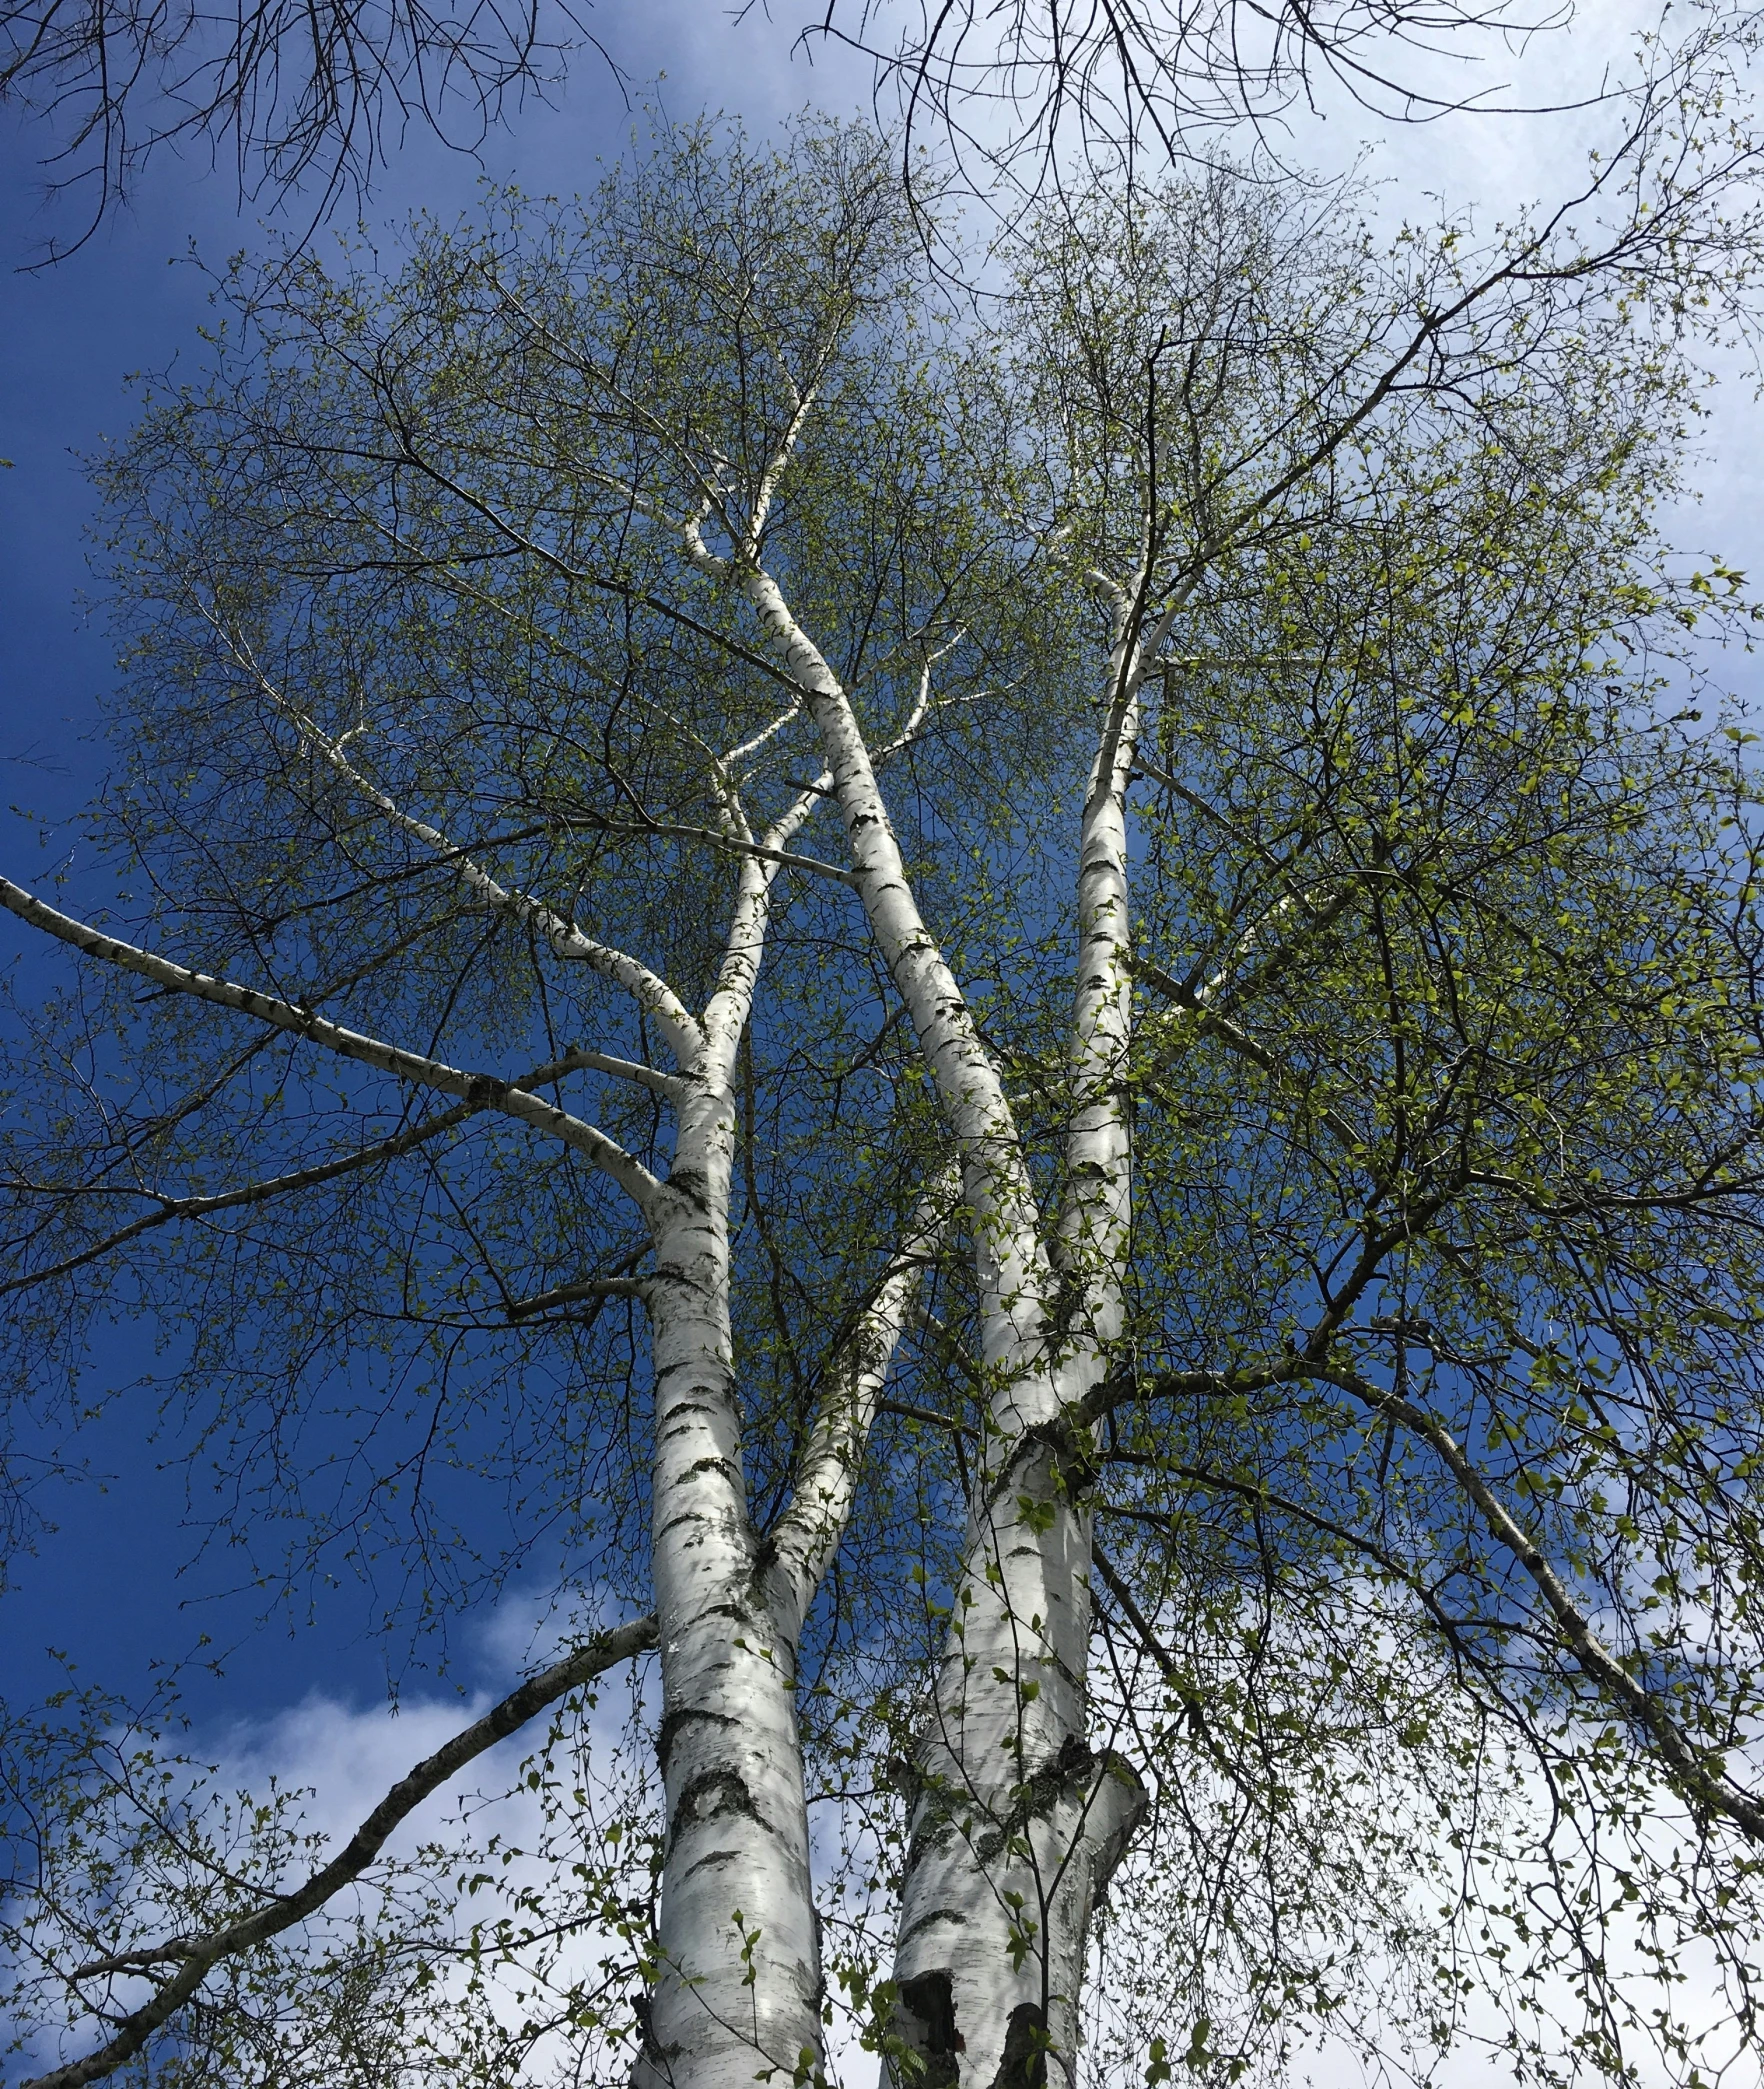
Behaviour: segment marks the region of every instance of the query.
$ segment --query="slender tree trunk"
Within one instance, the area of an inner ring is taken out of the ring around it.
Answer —
[[[659,1965],[634,2078],[636,2089],[751,2089],[757,2076],[803,2077],[821,2065],[821,1969],[810,1878],[805,1792],[794,1702],[794,1632],[778,1633],[758,1581],[741,1464],[729,1321],[727,1212],[735,1114],[729,1090],[697,1084],[682,1113],[669,1215],[658,1228],[653,1297],[656,1457],[652,1515],[655,1589],[663,1688],[660,1758],[666,1794],[667,1835],[661,1883]]]
[[[1091,1913],[1146,1806],[1142,1783],[1124,1760],[1091,1748],[1086,1684],[1091,1617],[1092,1466],[1088,1436],[1068,1419],[1097,1382],[1122,1331],[1132,1159],[1124,1078],[1130,1023],[1125,798],[1137,740],[1143,660],[1139,580],[1120,592],[1105,720],[1080,822],[1077,900],[1078,947],[1072,1031],[1074,1106],[1056,1241],[1066,1334],[1046,1309],[1053,1284],[1039,1286],[1044,1341],[1001,1354],[1025,1314],[991,1314],[987,1364],[1015,1366],[992,1404],[932,1718],[920,1742],[896,1955],[895,2082],[917,2073],[935,2089],[1037,2089],[1075,2075],[1079,2000]],[[980,1240],[982,1295],[994,1293],[986,1239]],[[1011,1264],[1032,1268],[1033,1243],[1018,1242]],[[1150,636],[1161,645],[1167,614]]]

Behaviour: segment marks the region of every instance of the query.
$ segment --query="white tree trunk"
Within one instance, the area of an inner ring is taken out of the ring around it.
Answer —
[[[1091,1618],[1089,1461],[1067,1418],[1095,1382],[1121,1329],[1130,1202],[1130,1153],[1124,1079],[1130,1017],[1125,796],[1136,744],[1144,662],[1163,643],[1173,608],[1144,630],[1144,584],[1154,549],[1149,527],[1142,573],[1119,591],[1110,684],[1080,832],[1078,971],[1072,1032],[1076,1110],[1067,1152],[1067,1191],[1055,1233],[1063,1270],[1055,1277],[1015,1121],[998,1071],[913,893],[864,735],[846,690],[757,556],[757,524],[734,560],[716,559],[690,534],[687,555],[706,572],[737,581],[802,696],[821,743],[869,927],[908,1012],[958,1146],[974,1233],[985,1365],[994,1380],[952,1619],[929,1724],[921,1741],[897,1952],[896,2036],[936,2081],[985,2089],[1039,2089],[1052,2066],[1069,2077],[1076,2058],[1078,1997],[1091,1909],[1143,1811],[1144,1791],[1125,1763],[1090,1751],[1085,1686]],[[1059,1278],[1078,1309],[1065,1328],[1052,1308]]]
[[[924,2063],[926,2081],[975,2089],[1026,2089],[1071,2075],[1077,2048],[1077,2011],[1091,1911],[1143,1811],[1144,1789],[1124,1761],[1089,1747],[1085,1679],[1091,1618],[1089,1473],[1084,1444],[1054,1426],[1018,1438],[976,1482],[962,1570],[932,1710],[915,1754],[911,1828],[896,1949],[894,2034]],[[1071,1399],[1091,1373],[1080,1369],[1059,1388]],[[1039,1385],[1020,1389],[1019,1401],[1046,1398]],[[890,2073],[905,2089],[909,2070],[896,2065]]]
[[[920,1272],[933,1252],[954,1196],[954,1181],[934,1183],[850,1339],[832,1362],[789,1509],[764,1544],[755,1542],[742,1489],[727,1312],[727,1200],[734,1106],[728,1089],[706,1094],[682,1114],[680,1156],[669,1180],[680,1206],[658,1232],[655,1336],[657,1471],[653,1516],[656,1594],[664,1695],[660,1747],[668,1820],[661,1903],[659,1974],[650,2001],[635,2083],[749,2084],[760,2074],[802,2080],[822,2069],[822,1976],[810,1878],[806,1805],[794,1699],[798,1639],[812,1599],[849,1516],[862,1449]]]
[[[657,1977],[648,2005],[634,2089],[691,2083],[694,2089],[744,2089],[758,2077],[802,2081],[822,2072],[822,1972],[811,1880],[804,1776],[795,1707],[797,1644],[813,1595],[840,1540],[855,1493],[858,1462],[921,1268],[933,1251],[955,1190],[952,1181],[932,1185],[868,1308],[831,1366],[788,1510],[764,1545],[757,1541],[746,1503],[730,1328],[728,1215],[737,1117],[731,1077],[763,950],[776,863],[752,858],[744,865],[718,986],[703,1015],[704,1044],[685,1089],[650,1283],[655,1389],[653,1576],[664,1687],[659,1752],[667,1806]],[[802,825],[825,786],[818,781],[764,837],[767,848],[782,848]]]
[[[729,1322],[727,1213],[736,1106],[728,1088],[702,1083],[682,1109],[668,1216],[656,1230],[657,1263],[652,1283],[655,1428],[653,1567],[663,1686],[660,1756],[666,1796],[667,1836],[661,1885],[659,1959],[635,2081],[644,2088],[690,2081],[696,2089],[749,2089],[758,2074],[804,2075],[819,2064],[821,1973],[809,1874],[806,1808],[794,1702],[794,1646],[777,1634],[758,1581],[742,1471]]]
[[[1099,1379],[1122,1328],[1131,1182],[1125,1070],[1131,1015],[1125,800],[1137,739],[1145,647],[1136,636],[1138,588],[1121,591],[1105,718],[1080,825],[1077,901],[1078,943],[1072,1035],[1074,1106],[1056,1243],[1073,1325],[1058,1341],[1019,1347],[1015,1380],[993,1399],[932,1716],[920,1740],[896,1954],[893,2034],[920,2065],[890,2064],[895,2082],[917,2073],[935,2089],[1032,2089],[1073,2079],[1078,2045],[1078,2007],[1091,1913],[1145,1808],[1143,1785],[1125,1761],[1090,1747],[1086,1681],[1092,1608],[1089,1438],[1067,1419]],[[1149,641],[1161,644],[1168,613]]]

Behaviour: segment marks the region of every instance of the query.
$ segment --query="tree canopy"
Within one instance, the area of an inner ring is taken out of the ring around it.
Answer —
[[[1691,318],[1740,315],[1755,244],[1744,133],[1685,129],[1680,105],[1645,112],[1574,208],[1481,242],[1457,224],[1374,239],[1345,188],[1276,187],[1225,164],[1043,203],[1014,227],[982,315],[941,302],[889,139],[809,124],[774,150],[710,129],[665,134],[580,212],[504,198],[482,226],[417,226],[397,268],[294,261],[222,281],[208,378],[159,390],[104,470],[128,659],[116,779],[92,819],[115,902],[99,919],[0,880],[10,911],[79,956],[62,1000],[19,1015],[7,1148],[9,1381],[22,1444],[78,1429],[90,1329],[132,1313],[167,1331],[165,1430],[214,1488],[212,1534],[275,1601],[358,1579],[399,1642],[428,1648],[521,1566],[560,1577],[565,1651],[397,1788],[346,1849],[313,1849],[289,1794],[225,1804],[179,1756],[165,1710],[76,1695],[14,1721],[6,1784],[23,1852],[5,1930],[36,2081],[814,2080],[866,2045],[901,2086],[1274,2077],[1318,2039],[1413,2073],[1481,2037],[1522,2077],[1707,2076],[1751,2021],[1759,1884],[1759,914],[1756,795],[1739,727],[1684,707],[1709,630],[1745,628],[1739,575],[1684,571],[1656,519],[1688,456]],[[383,1854],[418,1799],[524,1730],[527,1840]],[[618,1722],[582,1692],[654,1644],[661,1691]],[[1695,1949],[1732,2002],[1722,2027],[1680,2020],[1669,1982]]]

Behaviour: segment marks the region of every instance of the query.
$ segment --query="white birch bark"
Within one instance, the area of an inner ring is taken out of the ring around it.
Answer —
[[[861,1451],[919,1272],[932,1251],[948,1198],[930,1194],[843,1352],[835,1358],[789,1509],[767,1544],[756,1536],[746,1505],[729,1316],[729,1205],[736,1139],[735,1065],[763,953],[778,856],[811,814],[828,785],[818,778],[743,862],[726,950],[679,1115],[668,1215],[655,1229],[657,1259],[648,1294],[652,1302],[656,1441],[652,1518],[653,1572],[664,1684],[660,1752],[669,1821],[661,1887],[658,1967],[634,2078],[636,2089],[690,2082],[694,2089],[744,2089],[758,2077],[803,2081],[822,2072],[822,1970],[811,1879],[804,1775],[795,1704],[798,1641],[807,1612],[849,1516]],[[726,821],[737,838],[752,840],[731,783]]]
[[[656,1971],[634,2083],[746,2086],[760,2074],[804,2075],[820,2064],[821,1969],[809,1870],[806,1802],[794,1700],[794,1641],[781,1645],[760,1584],[744,1483],[730,1326],[728,1213],[738,1117],[731,1075],[761,962],[775,864],[752,857],[743,862],[726,950],[679,1115],[669,1186],[676,1206],[655,1233],[657,1264],[651,1287],[654,1390],[653,1573],[664,1685],[659,1751],[668,1811]]]
[[[912,1295],[951,1197],[929,1199],[832,1371],[791,1509],[763,1549],[747,1513],[731,1338],[729,1212],[737,1118],[732,1077],[763,954],[773,887],[789,843],[824,795],[827,779],[809,788],[739,863],[736,899],[716,989],[699,1020],[645,967],[596,943],[527,895],[507,892],[327,748],[327,757],[385,816],[464,869],[477,895],[540,922],[559,957],[586,957],[662,1021],[682,1067],[667,1076],[589,1049],[514,1081],[454,1068],[236,983],[213,978],[87,926],[0,878],[0,906],[87,954],[396,1078],[461,1099],[460,1120],[483,1109],[502,1112],[584,1153],[633,1197],[654,1242],[655,1268],[638,1286],[650,1312],[654,1380],[653,1579],[663,1684],[660,1753],[668,1816],[655,1977],[634,2082],[744,2089],[759,2076],[803,2080],[820,2072],[822,1981],[795,1697],[797,1643],[807,1610],[849,1516],[859,1455]],[[677,1112],[674,1160],[663,1181],[595,1127],[530,1091],[550,1080],[589,1066],[654,1088]],[[753,841],[731,785],[726,823],[733,839]],[[189,1999],[181,1988],[156,2024]],[[414,1140],[387,1141],[387,1159]],[[327,1166],[289,1180],[326,1179]]]
[[[807,2073],[820,2059],[820,1967],[808,1865],[806,1802],[795,1714],[793,1649],[779,1644],[758,1577],[743,1477],[729,1315],[728,1201],[735,1143],[736,1105],[725,1072],[706,1063],[679,1118],[670,1215],[655,1229],[656,1269],[651,1282],[654,1380],[653,1575],[664,1687],[659,1759],[666,1793],[667,1837],[661,1886],[658,1977],[650,1998],[636,2083],[749,2084],[762,2072]]]
[[[1144,1806],[1140,1783],[1122,1762],[1090,1751],[1085,1683],[1091,1615],[1089,1469],[1064,1417],[1094,1384],[1107,1346],[1119,1333],[1129,1187],[1126,1113],[1120,1084],[1128,1021],[1125,789],[1134,756],[1143,661],[1138,594],[1122,600],[1108,701],[1080,835],[1080,946],[1073,1044],[1079,1101],[1067,1164],[1072,1187],[1059,1230],[1064,1275],[1082,1294],[1071,1328],[1054,1327],[1055,1277],[1004,1086],[911,889],[863,734],[847,694],[773,578],[749,552],[732,569],[820,732],[869,926],[911,1017],[959,1148],[974,1227],[985,1365],[994,1382],[950,1629],[914,1771],[913,1816],[897,1946],[893,2073],[967,2085],[1040,2084],[1051,2062],[1065,2076],[1076,2060],[1078,1996],[1091,1909]],[[728,576],[732,565],[688,547],[695,562]],[[1168,613],[1148,641],[1162,642]]]
[[[714,763],[721,801],[720,838],[741,850],[736,896],[716,988],[700,1020],[646,966],[604,947],[531,896],[504,888],[430,825],[407,814],[302,715],[294,722],[338,774],[392,822],[456,865],[477,899],[537,924],[558,956],[584,961],[623,986],[659,1021],[682,1067],[664,1089],[677,1108],[673,1164],[647,1211],[657,1262],[643,1289],[651,1319],[653,1374],[652,1574],[663,1680],[659,1752],[667,1815],[654,1986],[645,2004],[635,2085],[691,2082],[695,2089],[735,2089],[760,2077],[802,2080],[822,2069],[822,1975],[810,1869],[804,1773],[795,1710],[796,1647],[804,1617],[849,1513],[857,1455],[902,1324],[915,1266],[896,1267],[854,1338],[857,1355],[835,1365],[836,1394],[812,1437],[810,1459],[778,1544],[763,1559],[747,1509],[731,1336],[729,1210],[737,1121],[733,1075],[762,960],[776,874],[832,779],[820,777],[761,838],[749,828],[732,768],[745,747]],[[289,715],[282,697],[258,674],[266,695]]]
[[[1056,1242],[1068,1324],[1040,1355],[1024,1353],[1018,1366],[1056,1401],[1056,1420],[1005,1442],[1008,1416],[1032,1403],[1018,1388],[992,1403],[998,1442],[977,1486],[932,1717],[920,1746],[896,1952],[895,2079],[1016,2089],[1073,2077],[1078,2045],[1078,2007],[1092,1910],[1144,1809],[1143,1787],[1124,1761],[1090,1747],[1087,1694],[1092,1516],[1086,1438],[1063,1419],[1094,1387],[1121,1332],[1130,1209],[1130,1127],[1123,1079],[1131,1018],[1126,812],[1147,647],[1161,642],[1170,614],[1141,642],[1139,587],[1119,594],[1107,700],[1078,835],[1077,956],[1072,1034],[1073,1108]]]

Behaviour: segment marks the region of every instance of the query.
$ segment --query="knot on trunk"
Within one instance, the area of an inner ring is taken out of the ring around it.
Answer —
[[[1101,1891],[1143,1818],[1149,1798],[1141,1776],[1127,1759],[1111,1751],[1093,1752],[1081,1735],[1067,1735],[1057,1754],[1019,1786],[1008,1812],[994,1818],[994,1828],[975,1839],[976,1855],[991,1863],[1034,1821],[1052,1820],[1061,1813],[1078,1815],[1075,1845],[1091,1853],[1095,1890]]]
[[[987,1500],[996,1507],[1013,1489],[1026,1484],[1031,1468],[1043,1465],[1054,1497],[1077,1509],[1094,1488],[1101,1468],[1092,1430],[1079,1414],[1071,1411],[1031,1425],[1015,1440],[987,1487]]]
[[[743,1778],[734,1769],[720,1768],[707,1771],[692,1779],[682,1791],[674,1811],[673,1828],[676,1832],[723,1815],[736,1814],[743,1815],[762,1825],[767,1825]]]

